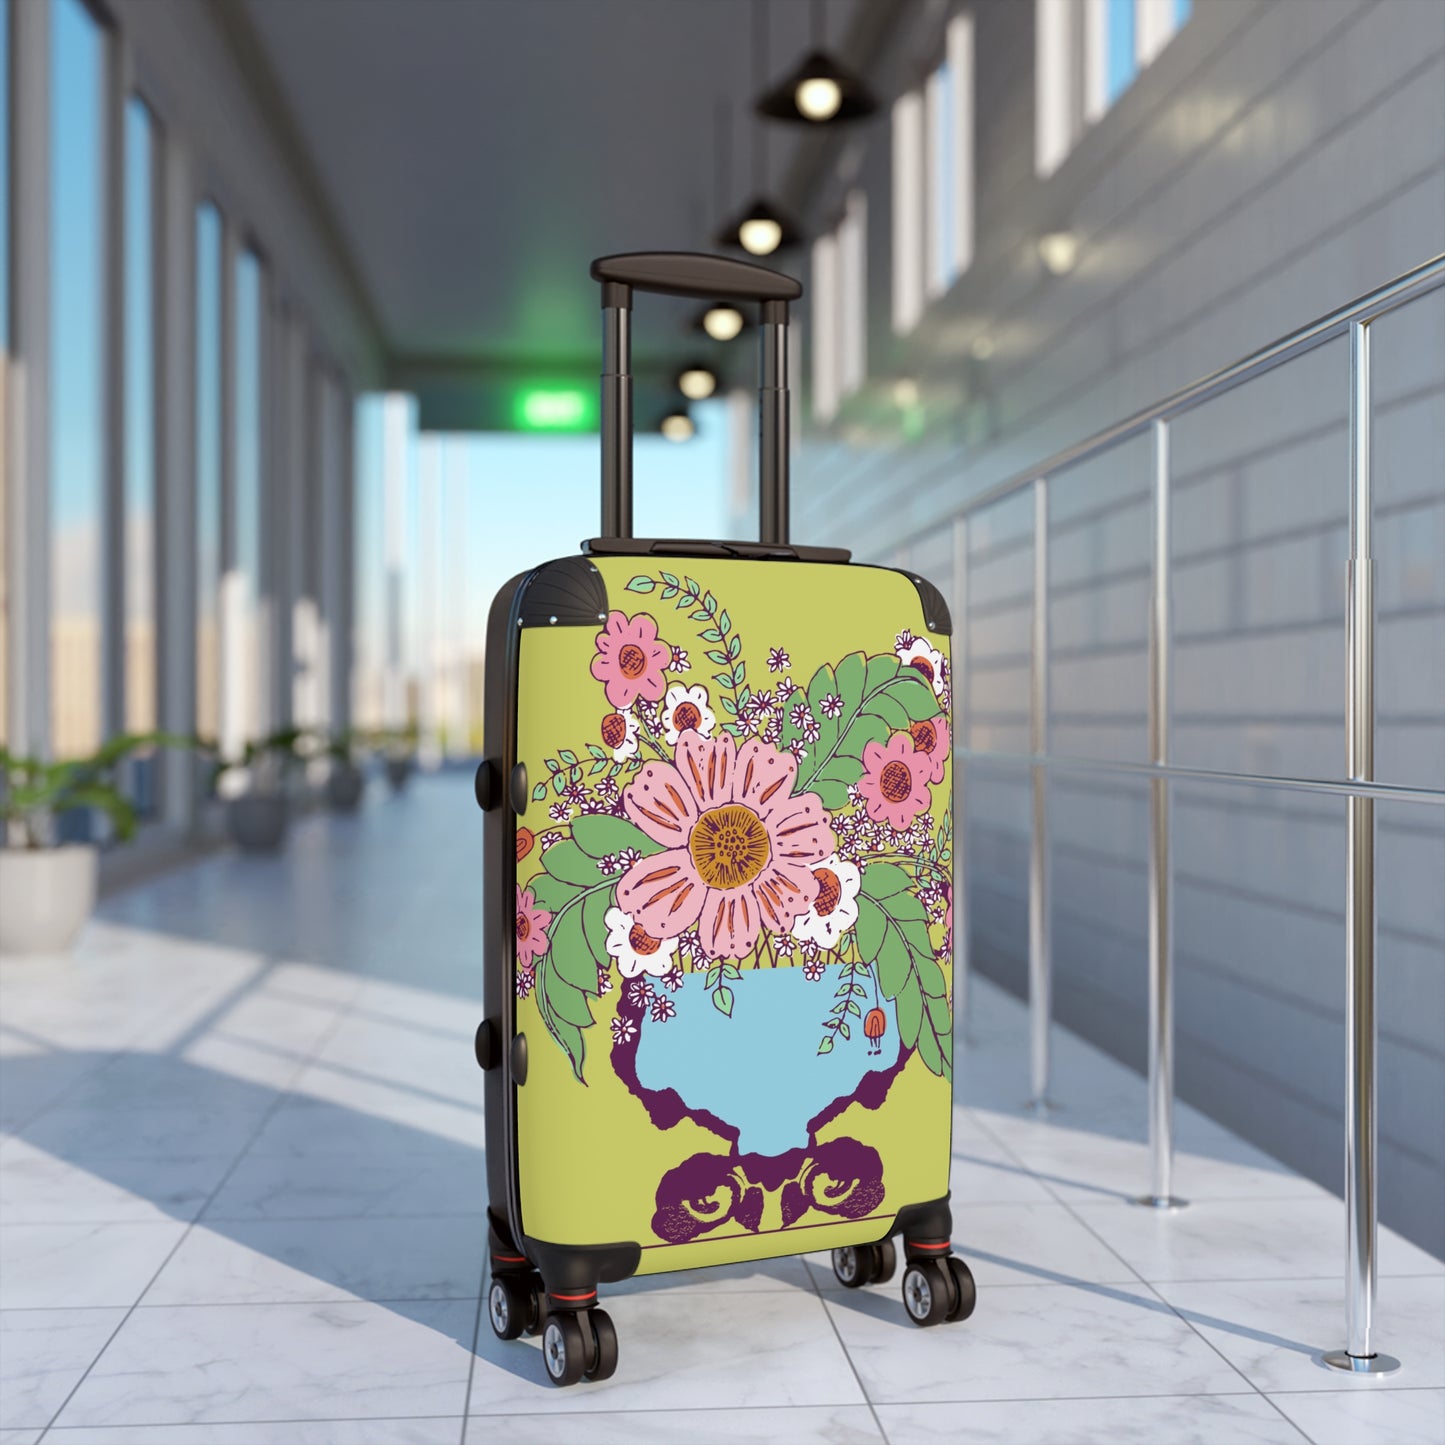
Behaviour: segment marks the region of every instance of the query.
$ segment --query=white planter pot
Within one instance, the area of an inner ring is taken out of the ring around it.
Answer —
[[[0,848],[0,954],[53,954],[67,951],[93,910],[97,891],[98,853],[92,844],[74,844],[39,850]]]

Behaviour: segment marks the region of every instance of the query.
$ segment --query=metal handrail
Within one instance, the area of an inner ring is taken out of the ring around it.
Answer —
[[[1171,784],[1188,782],[1263,787],[1345,796],[1347,803],[1346,958],[1347,986],[1346,1210],[1346,1348],[1325,1354],[1326,1363],[1354,1373],[1390,1373],[1400,1362],[1372,1348],[1376,1270],[1375,801],[1445,804],[1445,790],[1378,783],[1374,777],[1376,619],[1372,554],[1373,495],[1371,469],[1371,325],[1383,316],[1445,286],[1445,253],[1353,302],[961,503],[953,518],[954,590],[961,615],[966,613],[970,522],[980,511],[1032,488],[1034,517],[1029,752],[958,748],[960,764],[984,761],[1029,767],[1031,783],[1029,910],[1030,1070],[1033,1108],[1049,1110],[1052,953],[1048,842],[1048,774],[1051,769],[1141,775],[1149,779],[1149,1122],[1152,1187],[1137,1203],[1170,1210],[1186,1204],[1172,1194],[1174,1067]],[[1172,629],[1170,586],[1170,424],[1174,419],[1342,335],[1350,339],[1349,434],[1350,438],[1345,781],[1333,781],[1184,767],[1170,763]],[[1146,432],[1151,435],[1153,520],[1148,651],[1149,763],[1056,756],[1048,754],[1048,511],[1050,478]],[[955,932],[957,996],[964,1011],[968,976],[967,887],[960,895],[966,913]],[[956,710],[965,714],[970,681],[965,628],[955,637]],[[966,879],[966,828],[955,830],[958,874]],[[936,524],[908,535],[901,548],[936,532]],[[967,766],[958,767],[960,819]]]

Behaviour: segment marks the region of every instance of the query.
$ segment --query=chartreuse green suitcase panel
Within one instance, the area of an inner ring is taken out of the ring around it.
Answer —
[[[899,573],[847,566],[691,559],[598,558],[611,610],[595,627],[526,628],[519,647],[518,751],[533,788],[517,830],[517,1027],[528,1036],[528,1078],[516,1095],[522,1227],[530,1237],[563,1244],[641,1243],[643,1273],[838,1247],[878,1239],[901,1207],[946,1195],[951,1135],[951,781],[946,637],[927,631],[916,587]]]

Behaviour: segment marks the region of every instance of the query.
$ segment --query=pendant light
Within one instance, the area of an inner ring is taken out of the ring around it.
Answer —
[[[820,126],[850,122],[871,115],[877,108],[877,102],[860,77],[848,70],[824,49],[825,0],[812,0],[812,50],[783,81],[760,97],[755,106],[758,115],[771,119]]]
[[[682,369],[675,380],[678,390],[690,401],[702,401],[712,396],[718,388],[718,376],[712,367],[701,361],[694,361]]]
[[[767,167],[766,132],[754,122],[753,179],[758,189],[756,198],[720,231],[717,238],[719,244],[738,247],[755,256],[762,257],[797,243],[799,239],[797,228],[780,208],[767,199]],[[754,88],[763,82],[767,71],[767,28],[763,0],[754,0],[752,11]]]

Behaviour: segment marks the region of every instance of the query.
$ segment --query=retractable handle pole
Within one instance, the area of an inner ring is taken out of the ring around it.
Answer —
[[[789,303],[802,295],[803,287],[796,279],[753,264],[707,254],[685,253],[633,253],[600,258],[592,263],[591,276],[602,284],[603,332],[603,368],[601,378],[602,535],[621,538],[632,536],[632,394],[630,358],[630,316],[633,289],[709,300],[756,301],[761,304],[759,457],[760,535],[764,544],[785,545],[788,539],[789,419],[787,336]]]

